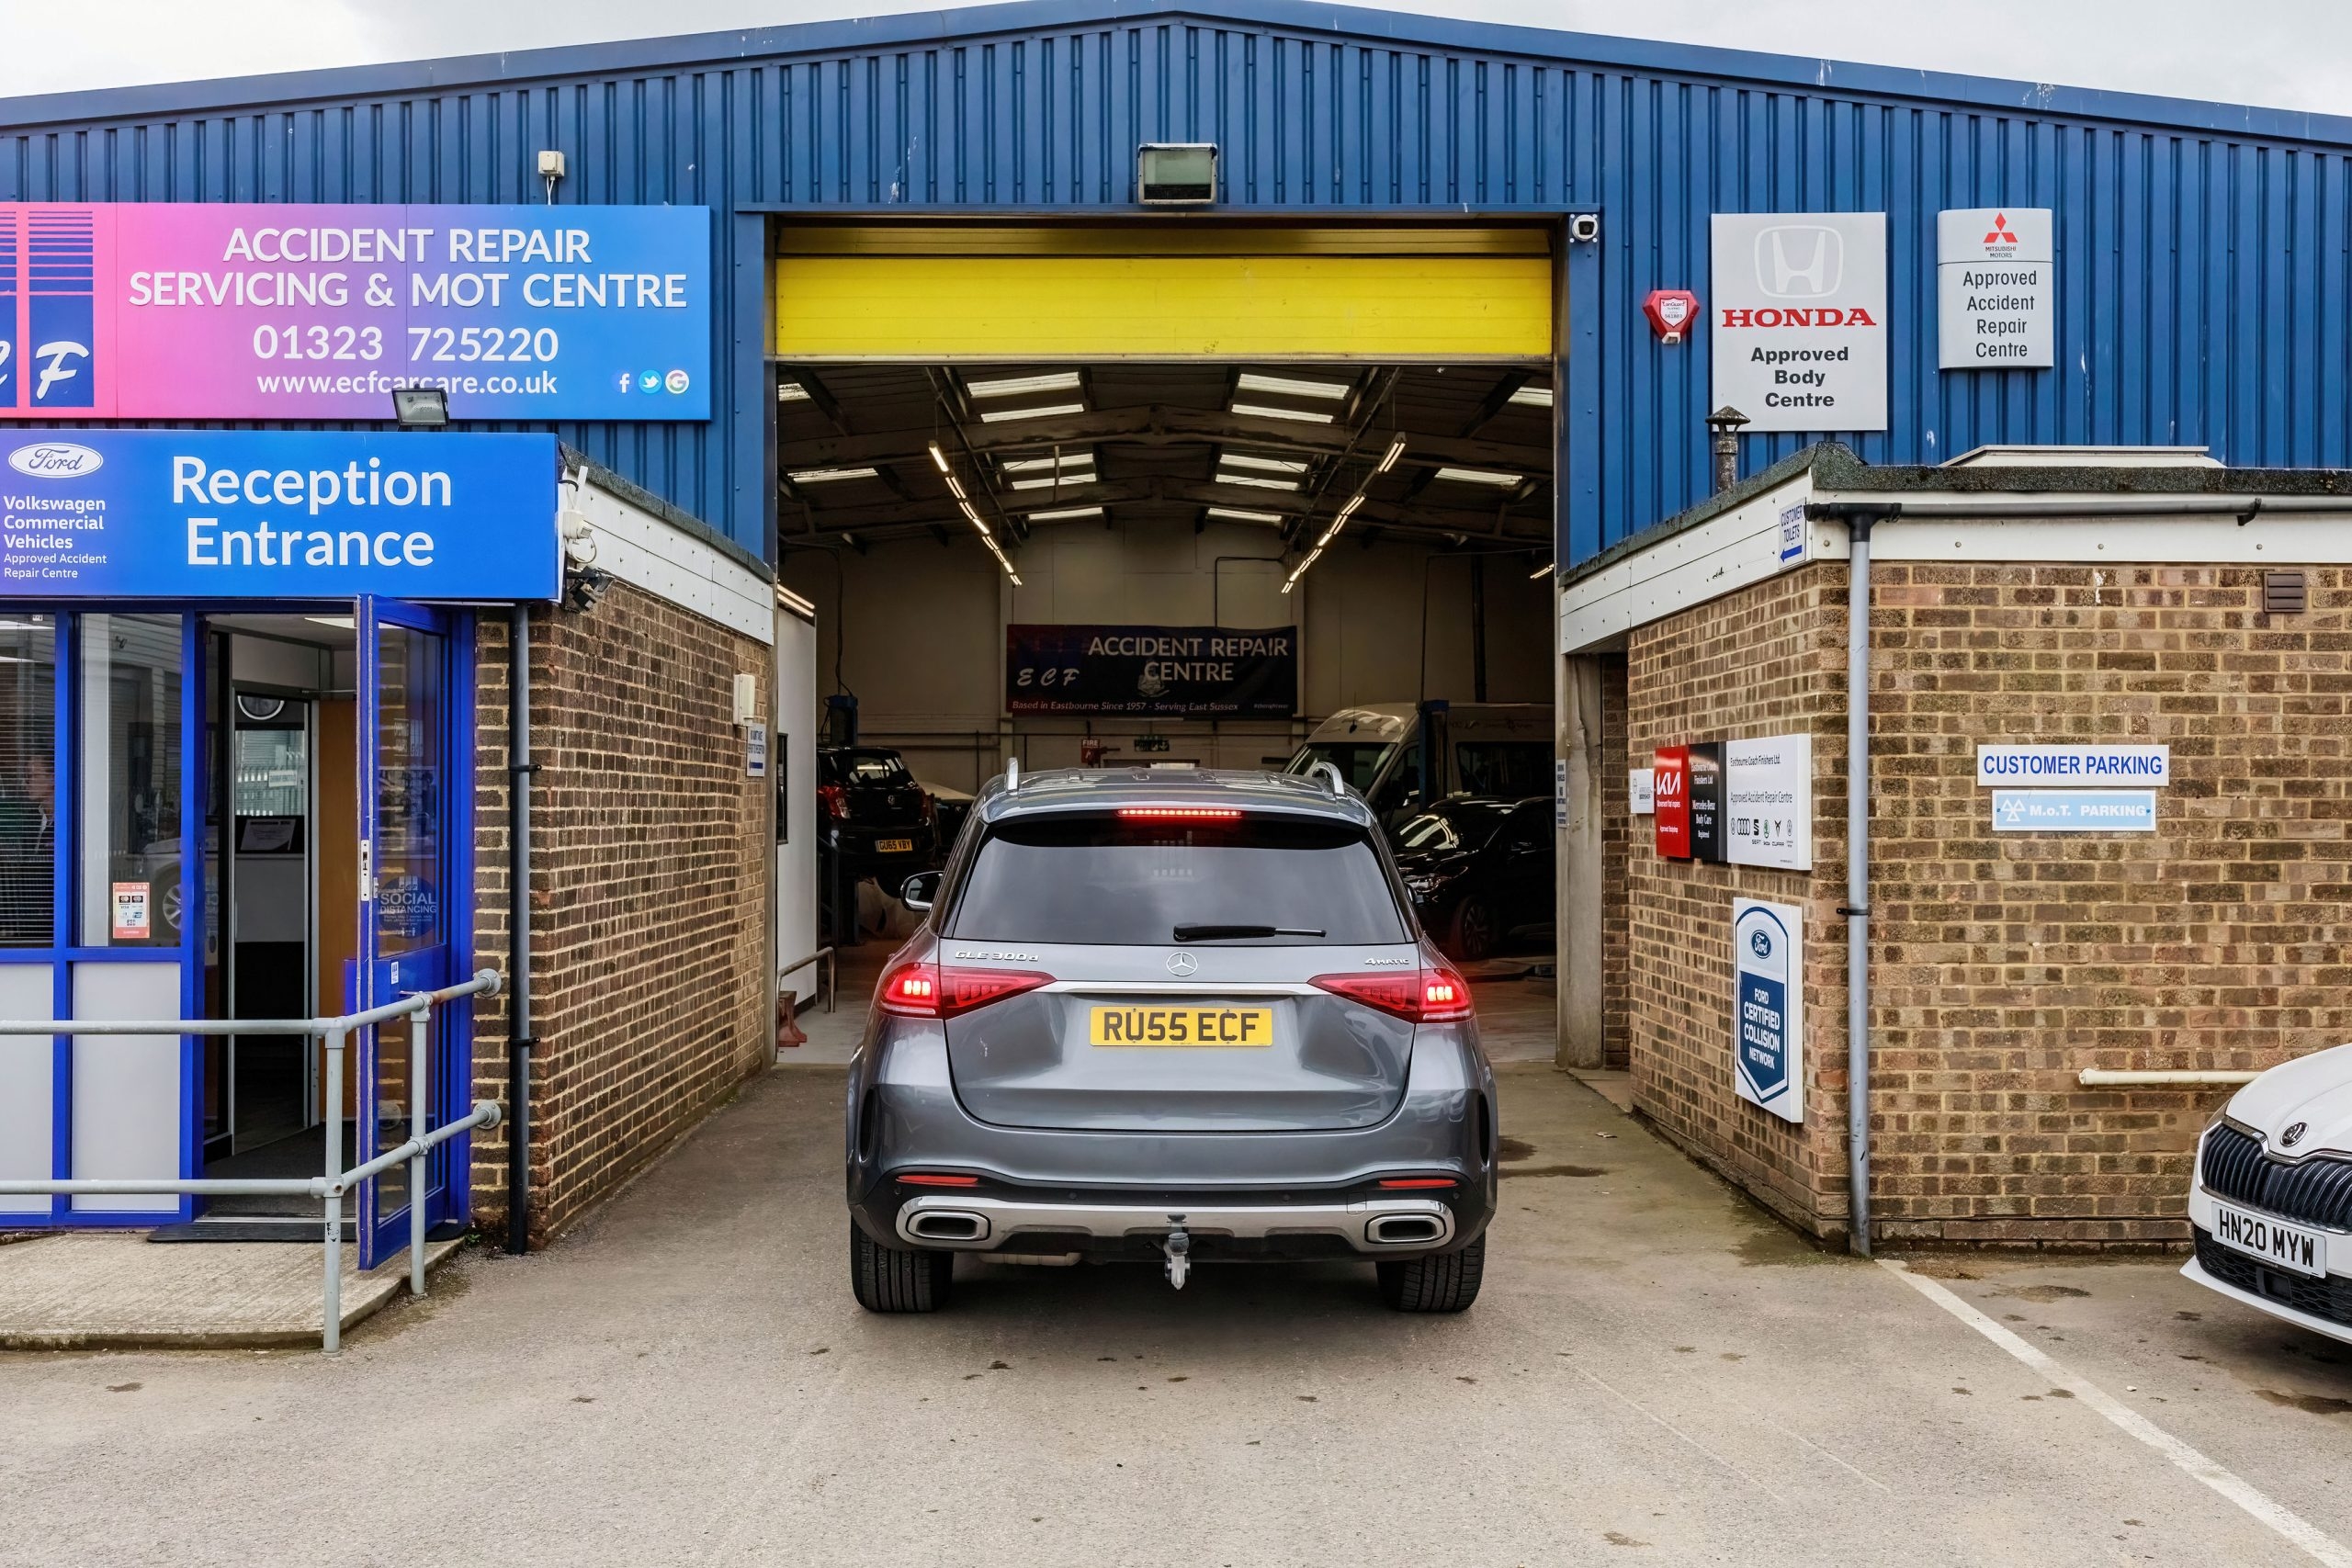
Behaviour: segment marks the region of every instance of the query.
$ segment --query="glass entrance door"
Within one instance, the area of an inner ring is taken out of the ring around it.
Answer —
[[[449,624],[440,612],[396,602],[363,597],[358,603],[359,945],[352,1002],[363,1010],[447,984],[451,976],[450,869],[469,858],[453,854],[449,833],[453,702]],[[371,1159],[435,1125],[452,1098],[447,1076],[463,1054],[449,1047],[458,1010],[447,1008],[431,1020],[426,1095],[420,1097],[407,1020],[364,1031],[357,1044],[356,1111],[360,1160]],[[361,1268],[406,1245],[411,1190],[409,1167],[403,1163],[360,1185],[357,1213]],[[450,1145],[431,1159],[424,1201],[428,1225],[451,1215]]]

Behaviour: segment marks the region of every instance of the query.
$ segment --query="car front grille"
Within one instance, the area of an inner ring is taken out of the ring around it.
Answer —
[[[2292,1163],[2273,1159],[2265,1153],[2259,1139],[2224,1122],[2214,1126],[2206,1138],[2199,1174],[2207,1191],[2282,1216],[2337,1230],[2352,1230],[2352,1159],[2324,1156]]]
[[[2195,1229],[2196,1259],[2206,1273],[2223,1283],[2308,1315],[2352,1327],[2352,1279],[2337,1276],[2315,1279],[2270,1267],[2256,1258],[2223,1247],[2202,1228]]]

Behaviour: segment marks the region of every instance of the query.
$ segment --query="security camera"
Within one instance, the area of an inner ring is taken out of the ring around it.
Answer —
[[[1570,215],[1567,220],[1567,237],[1571,243],[1587,243],[1597,242],[1600,234],[1600,214],[1586,212]]]
[[[566,570],[561,602],[564,608],[574,613],[586,614],[594,606],[611,581],[610,573],[594,567],[580,567]]]

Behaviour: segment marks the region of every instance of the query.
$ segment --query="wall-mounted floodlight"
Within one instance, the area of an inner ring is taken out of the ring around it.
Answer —
[[[440,428],[449,423],[447,391],[439,388],[401,388],[393,389],[392,396],[396,422],[401,428]]]
[[[1217,149],[1215,144],[1146,143],[1138,147],[1138,200],[1146,205],[1209,205],[1216,200]]]

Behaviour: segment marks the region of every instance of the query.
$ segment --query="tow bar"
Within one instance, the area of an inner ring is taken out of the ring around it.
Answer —
[[[1172,1213],[1169,1218],[1174,1226],[1163,1241],[1166,1276],[1172,1288],[1181,1291],[1184,1286],[1189,1269],[1190,1235],[1182,1224],[1183,1215]]]

